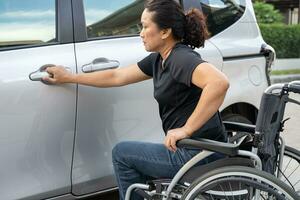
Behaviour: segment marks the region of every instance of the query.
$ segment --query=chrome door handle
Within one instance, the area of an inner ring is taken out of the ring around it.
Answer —
[[[44,72],[36,71],[38,72],[31,73],[29,77],[31,79],[29,80],[36,81],[40,81],[42,78],[47,77],[51,77],[51,75],[45,71]]]
[[[33,72],[29,74],[29,79],[32,81],[40,81],[44,83],[45,84],[49,85],[50,84],[42,79],[42,78],[47,77],[52,77],[52,75],[47,72],[46,73],[46,68],[56,66],[52,64],[46,64],[42,66],[38,69],[39,70]]]
[[[52,78],[53,76],[53,75],[48,73],[46,70],[48,67],[53,67],[56,65],[52,64],[46,64],[42,66],[37,70],[29,74],[29,79],[32,81],[40,81],[44,83],[45,84],[49,85],[50,83],[43,80],[44,77],[48,77]],[[66,66],[66,70],[71,71],[71,69],[67,67]]]
[[[115,60],[110,60],[106,58],[104,58],[100,57],[102,58],[97,58],[90,63],[86,64],[82,66],[82,71],[86,73],[97,71],[100,71],[110,69],[118,68],[120,64],[119,61]]]

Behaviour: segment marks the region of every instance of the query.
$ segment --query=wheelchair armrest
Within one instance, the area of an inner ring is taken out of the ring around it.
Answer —
[[[183,139],[177,142],[177,147],[196,148],[196,149],[207,150],[209,151],[222,153],[226,155],[233,156],[237,155],[239,148],[239,144],[225,143],[207,139],[196,139],[198,140],[190,139]]]
[[[236,122],[227,121],[223,121],[224,126],[227,131],[242,131],[250,133],[255,133],[255,125],[248,124]]]

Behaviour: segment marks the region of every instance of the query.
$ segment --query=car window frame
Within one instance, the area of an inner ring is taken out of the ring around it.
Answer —
[[[74,13],[78,12],[77,13],[81,12],[84,15],[82,16],[78,15],[74,20],[75,21],[74,25],[75,24],[79,23],[80,27],[84,26],[84,30],[78,32],[77,37],[75,35],[75,42],[90,41],[99,40],[112,39],[123,38],[138,37],[139,35],[139,33],[133,34],[115,35],[108,36],[92,37],[88,38],[87,27],[85,17],[84,0],[75,0],[75,2],[77,5],[76,4],[73,11]],[[76,34],[76,31],[75,32]]]
[[[179,0],[181,1],[185,12],[186,12],[191,8],[197,8],[201,11],[203,10],[201,4],[201,0]],[[246,0],[244,0],[244,2],[245,6],[244,11],[240,17],[230,25],[224,29],[215,34],[212,34],[209,39],[214,37],[218,35],[234,24],[238,22],[245,14],[246,10]]]
[[[74,22],[74,39],[75,43],[77,43],[89,41],[95,41],[100,40],[115,39],[124,38],[139,37],[139,33],[135,34],[121,35],[105,36],[89,38],[87,34],[86,25],[85,15],[84,4],[83,0],[73,0],[72,5],[72,12],[77,14],[73,16]],[[182,6],[182,0],[174,0],[177,2],[181,4]]]
[[[32,48],[50,46],[56,45],[63,44],[73,43],[74,41],[73,21],[72,8],[72,0],[55,0],[55,33],[56,41],[47,43],[43,43],[28,45],[19,45],[8,47],[0,47],[0,52],[14,50]]]

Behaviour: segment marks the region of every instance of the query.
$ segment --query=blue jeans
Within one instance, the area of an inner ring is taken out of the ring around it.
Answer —
[[[178,148],[176,152],[172,152],[167,149],[163,144],[149,143],[143,142],[131,142],[122,142],[117,144],[114,148],[112,152],[112,158],[114,169],[118,184],[119,190],[120,200],[124,200],[127,188],[134,183],[144,183],[148,180],[162,178],[173,178],[180,168],[195,155],[201,151],[183,148]],[[200,162],[199,164],[205,164],[212,161],[217,159],[220,156],[215,154]],[[132,194],[131,199],[138,200],[143,198],[137,196],[136,194]]]

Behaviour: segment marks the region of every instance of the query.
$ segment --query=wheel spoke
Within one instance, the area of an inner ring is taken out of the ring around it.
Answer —
[[[183,196],[187,196],[191,197],[195,200],[196,195],[198,200],[198,198],[203,195],[207,197],[212,200],[214,199],[233,200],[256,200],[256,198],[264,200],[270,200],[274,199],[283,200],[289,199],[290,200],[295,199],[296,194],[282,182],[278,182],[278,178],[271,176],[265,172],[257,170],[252,168],[244,167],[223,167],[227,170],[223,174],[220,172],[222,168],[219,170],[214,170],[219,173],[214,174],[210,174],[210,173],[205,176],[199,178],[199,180],[195,181]],[[243,170],[247,171],[248,175],[243,175]],[[239,172],[240,168],[246,168]]]
[[[226,197],[227,200],[229,200],[229,198],[227,196],[225,191],[224,191],[222,186],[221,185],[220,183],[220,187]]]
[[[233,200],[234,200],[234,195],[232,191],[233,191],[231,185],[229,181],[229,186],[231,193],[233,197]]]
[[[283,171],[280,171],[280,169],[278,169],[281,174],[282,174],[282,178],[281,180],[289,185],[296,191],[300,191],[299,183],[300,181],[299,179],[300,175],[300,152],[290,147],[286,146],[283,159],[286,164],[282,166]]]
[[[292,173],[287,177],[290,178],[290,176],[299,168],[299,164],[296,169],[294,169]]]
[[[285,168],[283,171],[284,174],[289,165],[292,160],[292,159],[291,157]]]
[[[299,182],[300,184],[300,179],[293,185],[294,186],[296,186]]]

